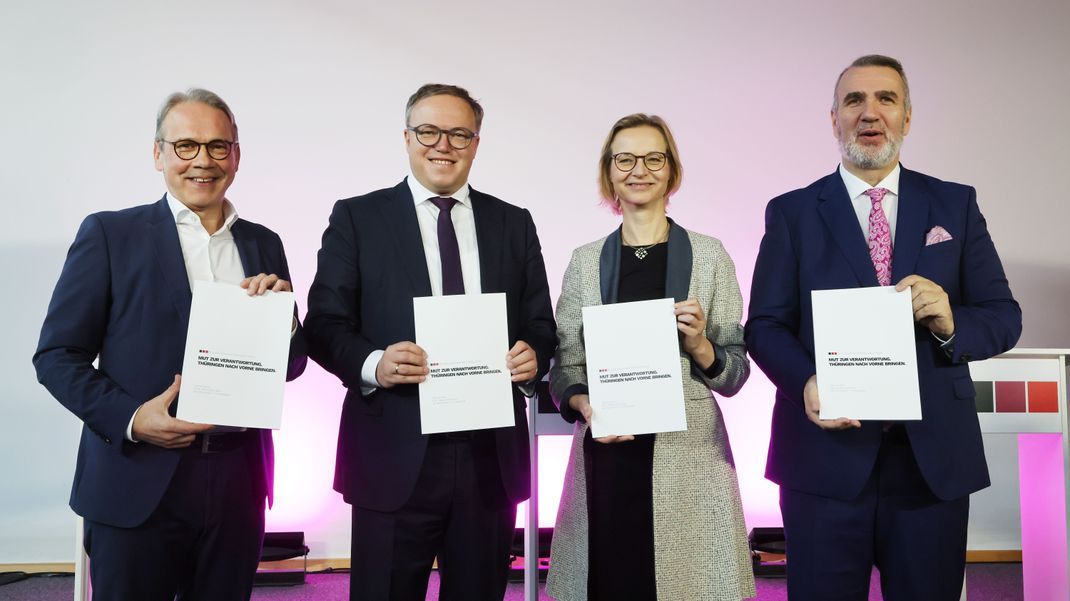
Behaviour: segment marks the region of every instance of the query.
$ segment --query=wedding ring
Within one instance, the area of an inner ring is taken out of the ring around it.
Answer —
[[[399,371],[399,364],[396,363],[394,368],[393,373],[394,375],[398,375]]]

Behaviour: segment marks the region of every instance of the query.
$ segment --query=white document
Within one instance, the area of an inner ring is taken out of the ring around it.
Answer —
[[[682,380],[680,354],[673,298],[586,307],[582,308],[588,384],[592,412],[591,429],[594,437],[680,431],[687,429]]]
[[[246,290],[236,285],[204,281],[195,281],[186,343],[177,418],[192,422],[228,426],[271,429],[280,429],[294,307],[293,292],[268,292],[263,295],[250,297]]]
[[[910,288],[898,293],[893,286],[812,291],[812,302],[817,380],[821,404],[820,419],[847,418],[861,420],[917,420],[922,419],[915,342],[915,331]]]
[[[422,433],[427,434],[515,426],[512,387],[506,357],[509,348],[506,301],[505,293],[434,296],[413,298],[416,342],[428,354],[429,376],[419,387]]]

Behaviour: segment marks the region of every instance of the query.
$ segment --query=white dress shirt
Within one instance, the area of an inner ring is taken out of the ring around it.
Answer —
[[[898,203],[899,181],[901,170],[899,163],[881,182],[874,186],[869,184],[848,171],[841,162],[839,173],[845,185],[863,233],[864,239],[868,241],[869,237],[869,217],[872,207],[872,200],[864,193],[871,188],[884,188],[888,190],[881,204],[889,225],[891,238],[894,246]]]
[[[197,280],[238,284],[246,277],[237,247],[231,229],[238,216],[233,206],[228,200],[224,200],[224,223],[216,232],[209,234],[196,214],[168,192],[166,197],[169,209],[174,217],[186,272],[191,292]],[[128,440],[134,441],[132,430],[137,411],[135,411],[127,427],[126,436]]]
[[[196,214],[168,193],[167,198],[169,208],[174,216],[187,276],[192,292],[196,280],[239,284],[246,276],[231,229],[238,216],[232,204],[224,199],[224,222],[216,232],[209,234]]]
[[[450,197],[458,201],[450,212],[458,243],[463,280],[466,293],[481,294],[480,267],[474,215],[470,195],[470,186],[466,183]],[[433,295],[442,295],[442,267],[437,232],[437,226],[440,209],[430,200],[439,196],[424,188],[411,173],[407,180],[414,202]]]
[[[463,282],[466,294],[481,294],[481,280],[474,214],[470,197],[470,188],[467,182],[450,196],[458,201],[450,213],[458,241]],[[437,232],[437,222],[440,209],[429,200],[440,196],[425,188],[411,172],[406,180],[413,197],[433,296],[442,295],[442,279],[441,262]],[[376,376],[376,368],[383,354],[384,350],[376,350],[369,354],[362,367],[362,391],[366,396],[379,386]]]

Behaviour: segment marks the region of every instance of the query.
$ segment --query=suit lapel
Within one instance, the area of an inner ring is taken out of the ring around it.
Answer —
[[[688,299],[693,261],[693,252],[689,236],[685,230],[670,219],[670,228],[668,240],[665,291],[667,297],[672,297],[677,302]],[[599,257],[599,279],[602,304],[617,303],[618,297],[621,257],[621,228],[617,227],[605,240]]]
[[[177,312],[184,332],[188,323],[192,297],[175,221],[167,202],[166,194],[153,208],[149,229],[154,254],[167,296],[171,299]]]
[[[424,249],[412,194],[405,180],[393,189],[393,197],[381,206],[381,212],[387,225],[393,235],[393,252],[401,265],[400,271],[407,275],[410,281],[414,296],[431,296],[432,292]]]
[[[243,220],[239,219],[231,226],[231,232],[234,238],[245,275],[247,278],[263,272],[268,273],[262,264],[257,239],[249,232]]]
[[[673,297],[676,302],[681,302],[688,298],[693,262],[693,252],[689,236],[685,230],[670,219],[670,228],[667,249],[667,263],[665,289],[666,296]]]
[[[480,280],[482,292],[504,292],[505,288],[501,272],[502,266],[502,256],[505,247],[504,242],[505,231],[504,213],[480,192],[470,188],[470,195],[474,216],[480,268]]]
[[[906,276],[915,273],[918,256],[925,243],[926,227],[929,221],[931,198],[920,179],[915,173],[904,168],[901,170],[896,225],[896,232],[893,246],[892,267],[892,284]]]
[[[878,286],[876,272],[869,254],[868,246],[853,208],[845,186],[838,172],[834,172],[831,176],[826,177],[824,186],[818,196],[819,202],[818,211],[825,224],[861,286]]]

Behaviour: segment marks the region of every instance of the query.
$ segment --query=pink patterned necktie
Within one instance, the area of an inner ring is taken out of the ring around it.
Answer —
[[[868,243],[869,253],[876,272],[878,283],[883,286],[891,285],[891,274],[892,244],[889,223],[882,207],[882,201],[889,190],[882,188],[871,188],[864,192],[871,199],[872,205],[869,217],[869,228]]]

